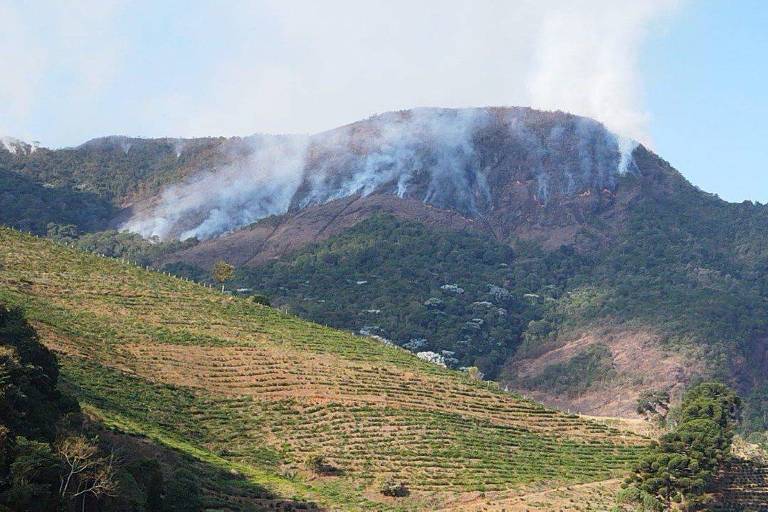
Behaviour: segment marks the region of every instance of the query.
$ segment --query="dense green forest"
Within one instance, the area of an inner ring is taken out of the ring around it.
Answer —
[[[54,150],[40,148],[28,154],[16,155],[0,147],[0,223],[45,236],[49,223],[75,225],[80,232],[91,232],[107,229],[121,207],[133,200],[145,198],[160,191],[163,186],[177,182],[199,170],[211,167],[223,159],[218,147],[227,139],[221,138],[181,139],[139,139],[124,137],[107,137],[90,141],[78,147]]]
[[[210,165],[218,156],[215,150],[225,139],[221,138],[179,139],[143,139],[114,136],[94,139],[78,147],[53,150],[41,148],[28,155],[21,157],[0,149],[0,170],[11,172],[25,177],[37,183],[60,189],[88,192],[103,200],[118,204],[129,198],[159,191],[163,185],[176,182],[190,173]]]
[[[109,230],[90,233],[81,233],[75,225],[64,225],[49,223],[47,227],[47,236],[56,241],[73,245],[82,250],[99,254],[110,257],[121,258],[142,266],[154,266],[164,255],[193,246],[199,242],[195,239],[162,241],[156,238],[146,239],[137,234],[125,231]],[[203,278],[202,274],[195,277]]]
[[[78,230],[93,231],[104,229],[117,210],[106,200],[93,193],[79,191],[71,188],[42,185],[25,176],[3,169],[0,165],[0,223],[40,235],[46,235],[49,223],[76,225]]]
[[[573,263],[571,258],[542,254],[540,258],[517,257],[510,248],[478,235],[455,232],[434,232],[419,223],[400,221],[388,215],[369,219],[332,240],[300,251],[289,259],[263,267],[239,269],[229,287],[252,288],[269,296],[276,307],[287,306],[295,313],[306,318],[366,334],[380,336],[415,352],[436,352],[452,367],[478,365],[487,376],[493,377],[502,362],[514,353],[529,323],[542,316],[545,297],[529,293],[544,289],[548,297],[559,294],[563,285],[555,276],[566,276],[573,271],[560,265]],[[552,276],[552,280],[542,281],[539,276]]]

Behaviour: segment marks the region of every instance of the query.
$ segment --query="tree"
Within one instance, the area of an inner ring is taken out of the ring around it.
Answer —
[[[78,406],[75,400],[64,395],[57,389],[59,371],[55,356],[40,343],[35,332],[25,320],[21,311],[17,309],[7,309],[0,303],[0,374],[2,378],[0,389],[0,424],[6,425],[10,440],[19,435],[36,440],[54,441],[56,433],[56,424],[66,413],[78,411]]]
[[[680,409],[680,420],[674,430],[662,436],[659,442],[654,445],[652,451],[636,467],[625,483],[626,491],[625,496],[638,502],[649,503],[656,500],[664,510],[671,510],[674,505],[686,509],[704,502],[718,471],[724,463],[730,451],[733,432],[740,416],[741,401],[734,391],[723,384],[709,382],[697,385],[685,394]]]
[[[0,502],[7,505],[13,510],[22,510],[30,512],[43,512],[56,509],[58,504],[57,496],[54,491],[60,467],[59,461],[48,443],[31,440],[20,436],[15,439],[15,445],[12,451],[13,461],[10,465],[7,489],[2,494]]]
[[[471,380],[478,381],[482,381],[484,376],[478,367],[473,366],[466,369],[467,377]]]
[[[115,475],[114,455],[101,456],[97,445],[83,436],[78,435],[65,438],[57,443],[56,451],[63,461],[63,470],[60,476],[59,494],[63,500],[80,501],[84,511],[88,495],[97,500],[103,496],[115,496],[117,488],[117,483]]]
[[[47,237],[62,242],[74,242],[79,236],[78,227],[73,224],[67,224],[65,225],[53,223],[47,223]]]
[[[0,303],[0,510],[39,512],[59,510],[85,510],[88,505],[98,501],[100,509],[115,504],[105,498],[130,489],[131,477],[125,470],[121,474],[127,478],[119,483],[114,456],[101,451],[95,441],[78,434],[62,434],[62,432],[80,432],[83,428],[76,413],[79,409],[77,401],[57,390],[58,364],[53,354],[39,342],[35,332],[25,320],[20,310],[6,308]],[[149,461],[136,471],[141,477],[140,501],[135,502],[147,512],[162,512],[162,474],[157,461]],[[197,510],[183,507],[178,510]]]
[[[231,279],[233,275],[235,267],[222,260],[215,263],[213,267],[212,273],[213,279],[222,285],[222,291],[223,289],[223,283]]]
[[[128,464],[125,468],[132,476],[137,485],[141,489],[144,500],[144,510],[147,512],[163,512],[163,503],[162,498],[164,482],[160,464],[157,460],[151,459],[139,459]]]
[[[637,413],[650,421],[653,420],[658,421],[661,425],[665,424],[669,409],[670,396],[668,391],[664,390],[645,390],[638,396],[636,409]]]
[[[191,472],[185,469],[179,469],[172,475],[167,484],[166,490],[164,512],[189,512],[202,510],[202,501],[199,490],[200,486]]]

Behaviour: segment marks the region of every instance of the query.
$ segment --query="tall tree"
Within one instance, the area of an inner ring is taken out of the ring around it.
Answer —
[[[697,385],[686,393],[680,407],[679,422],[674,430],[662,436],[649,455],[640,462],[626,482],[622,497],[640,504],[647,510],[671,510],[675,508],[686,510],[705,501],[717,473],[729,455],[734,429],[740,417],[741,401],[734,391],[720,383],[708,382]]]

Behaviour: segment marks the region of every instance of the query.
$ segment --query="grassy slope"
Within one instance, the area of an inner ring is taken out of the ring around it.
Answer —
[[[2,228],[0,232],[0,300],[24,307],[46,343],[60,352],[64,380],[85,405],[111,427],[143,435],[222,469],[235,469],[259,486],[284,497],[315,501],[332,509],[395,508],[372,492],[377,481],[391,474],[408,482],[414,493],[396,507],[435,508],[450,495],[479,490],[503,490],[543,481],[556,485],[605,479],[619,474],[643,449],[644,439],[550,410],[419,360],[402,350],[321,326],[209,290],[198,285],[78,251]],[[304,470],[304,461],[312,453],[321,453],[345,470],[343,477],[315,478]]]

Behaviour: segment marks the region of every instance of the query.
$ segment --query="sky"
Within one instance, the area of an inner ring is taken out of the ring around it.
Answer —
[[[75,146],[93,137],[115,134],[149,137],[175,136],[244,135],[255,133],[314,133],[385,111],[420,106],[528,105],[549,110],[559,109],[594,117],[613,130],[650,146],[699,187],[731,201],[752,200],[768,202],[768,124],[768,34],[768,2],[757,0],[630,0],[418,0],[288,0],[152,1],[148,0],[50,1],[0,0],[0,134],[38,141],[49,147]]]

